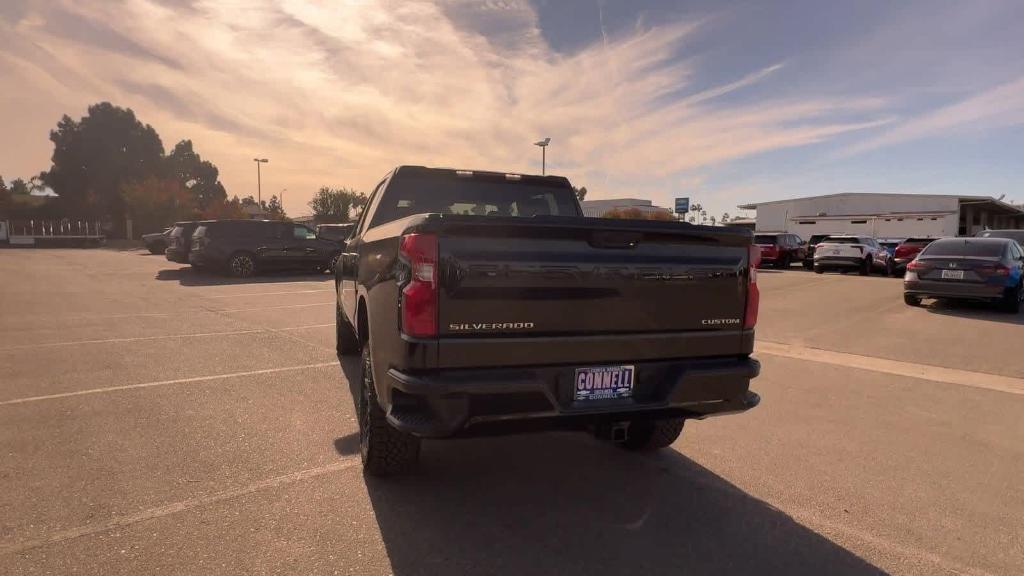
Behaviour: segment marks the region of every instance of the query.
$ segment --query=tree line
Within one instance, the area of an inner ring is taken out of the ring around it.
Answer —
[[[246,207],[259,205],[271,217],[286,218],[277,196],[258,204],[252,196],[228,198],[227,191],[219,179],[219,170],[212,162],[203,159],[189,139],[181,140],[167,153],[158,132],[150,125],[141,123],[132,110],[101,102],[88,107],[86,115],[76,120],[65,114],[48,136],[54,147],[50,168],[27,181],[15,178],[8,187],[0,176],[0,212],[10,219],[47,218],[95,219],[104,221],[115,236],[125,233],[125,221],[130,218],[136,231],[153,231],[179,220],[247,217]],[[47,198],[32,195],[32,191],[51,189],[57,197]]]

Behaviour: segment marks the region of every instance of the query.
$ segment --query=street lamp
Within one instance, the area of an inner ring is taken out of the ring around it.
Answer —
[[[542,140],[534,143],[534,145],[539,146],[542,151],[542,175],[545,175],[546,171],[546,148],[549,144],[551,139],[547,137]]]
[[[261,183],[260,164],[269,162],[269,160],[265,158],[254,158],[253,161],[257,163],[258,183],[258,196],[257,201],[258,205],[262,208],[261,195]]]

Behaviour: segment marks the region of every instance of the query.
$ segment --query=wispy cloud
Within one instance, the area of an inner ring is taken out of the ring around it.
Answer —
[[[79,114],[89,102],[105,99],[131,107],[170,143],[191,136],[202,154],[218,163],[231,193],[250,193],[253,153],[271,157],[264,188],[289,187],[289,208],[295,211],[318,184],[334,182],[367,187],[390,166],[406,162],[529,171],[535,168],[535,138],[552,136],[551,165],[590,187],[596,196],[624,193],[593,185],[607,174],[618,180],[671,175],[771,150],[809,145],[885,122],[877,100],[848,97],[724,99],[723,95],[754,89],[780,72],[781,64],[758,69],[721,86],[695,88],[695,60],[684,57],[684,41],[700,30],[701,23],[683,21],[601,37],[595,44],[571,55],[560,55],[545,45],[535,13],[526,2],[387,2],[373,0],[327,3],[298,0],[196,1],[180,6],[143,0],[55,4],[41,0],[14,23],[0,23],[0,32],[29,47],[0,57],[0,73],[17,84],[47,74],[61,83],[34,97],[79,106],[66,112]],[[4,105],[0,123],[16,111]],[[40,140],[52,124],[38,126]],[[1021,84],[1006,91],[1020,93]]]
[[[961,101],[906,120],[897,124],[890,130],[878,136],[854,144],[843,151],[843,155],[851,155],[901,143],[948,135],[957,132],[986,130],[996,127],[1007,127],[1024,124],[1024,77],[982,92]]]

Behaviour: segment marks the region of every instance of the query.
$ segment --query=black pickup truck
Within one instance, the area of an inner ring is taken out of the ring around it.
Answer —
[[[382,475],[409,470],[418,460],[420,439],[555,429],[587,429],[628,449],[666,448],[679,436],[685,419],[746,411],[760,402],[748,384],[759,372],[759,363],[751,357],[759,297],[756,281],[757,248],[749,231],[734,228],[694,226],[687,223],[585,218],[566,178],[401,166],[378,184],[349,239],[336,272],[336,322],[338,354],[362,354],[363,373],[357,402],[362,460],[368,474]]]

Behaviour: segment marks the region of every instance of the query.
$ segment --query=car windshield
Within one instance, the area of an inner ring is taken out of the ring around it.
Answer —
[[[989,258],[1002,256],[1006,248],[1006,242],[993,240],[946,239],[945,239],[933,242],[921,252],[921,257],[982,257]]]
[[[841,237],[831,236],[824,239],[821,243],[832,244],[862,244],[861,239],[854,237]]]
[[[754,239],[754,244],[765,245],[775,245],[777,242],[777,236],[771,235],[756,235]]]
[[[819,243],[823,240],[829,236],[827,235],[812,235],[808,241],[808,244],[815,245]]]
[[[174,237],[180,237],[183,235],[184,227],[182,226],[176,226],[171,230],[170,235]]]
[[[925,246],[935,241],[935,239],[925,238],[909,238],[901,244],[912,246]]]

